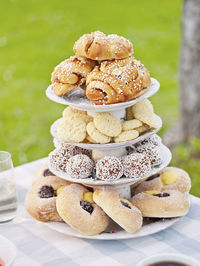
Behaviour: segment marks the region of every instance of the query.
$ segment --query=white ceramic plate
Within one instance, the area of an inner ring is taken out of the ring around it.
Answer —
[[[47,163],[50,170],[53,173],[57,176],[68,181],[79,183],[90,186],[108,185],[112,185],[116,186],[126,184],[133,184],[139,181],[142,181],[146,179],[150,176],[155,174],[160,171],[170,163],[172,156],[170,151],[165,145],[161,144],[160,146],[160,150],[162,159],[162,164],[159,165],[159,166],[152,168],[150,172],[146,175],[140,178],[135,179],[133,178],[123,178],[123,177],[117,180],[104,181],[104,180],[95,179],[91,177],[83,179],[77,179],[69,177],[65,172],[61,171],[57,171],[54,169],[53,168],[50,163],[48,159],[47,162],[49,163]]]
[[[8,266],[12,264],[16,256],[16,248],[14,244],[6,238],[1,235],[0,236],[0,261],[2,260],[6,266]]]
[[[142,140],[147,138],[154,134],[155,134],[161,129],[162,125],[162,121],[160,117],[156,115],[155,116],[158,121],[159,125],[160,126],[156,129],[152,129],[149,131],[141,135],[137,138],[136,139],[124,142],[116,143],[98,144],[79,143],[65,143],[67,144],[76,145],[74,146],[79,146],[79,147],[91,150],[111,150],[125,147],[133,145],[137,143]],[[50,129],[50,132],[53,137],[57,138],[57,128],[60,122],[63,118],[60,118],[53,123]]]
[[[145,236],[150,235],[163,230],[171,226],[175,223],[181,219],[181,217],[177,217],[179,218],[162,219],[158,219],[153,222],[146,222],[138,232],[134,234],[130,234],[125,231],[115,224],[114,223],[110,225],[107,231],[109,233],[103,233],[98,235],[92,236],[90,236],[84,235],[76,231],[68,225],[64,223],[54,222],[50,222],[44,223],[45,225],[54,230],[63,234],[80,238],[92,239],[105,240],[113,240],[128,239],[141,237]]]
[[[142,100],[148,98],[154,94],[158,91],[160,86],[159,82],[155,79],[151,77],[151,84],[143,94],[137,98],[133,100],[120,103],[113,104],[107,105],[97,105],[93,104],[90,100],[85,97],[87,96],[83,96],[83,90],[79,87],[74,90],[67,95],[63,96],[57,96],[52,89],[51,85],[47,88],[46,93],[47,97],[53,101],[61,104],[68,105],[69,105],[77,109],[94,112],[98,112],[115,111],[120,109],[129,107],[129,106],[133,105]]]

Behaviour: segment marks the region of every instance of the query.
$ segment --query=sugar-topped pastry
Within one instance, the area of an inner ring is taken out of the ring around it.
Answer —
[[[130,233],[135,233],[141,228],[143,221],[142,215],[139,209],[132,204],[132,203],[125,199],[120,198],[119,192],[115,189],[113,187],[109,186],[110,187],[105,187],[101,189],[96,189],[94,193],[93,194],[93,198],[96,203],[97,204],[102,208],[105,213],[125,230]]]
[[[94,166],[94,162],[86,155],[82,154],[78,154],[74,156],[73,156],[67,161],[66,168],[66,172],[71,178],[75,178],[80,179],[89,177],[92,173]]]
[[[147,217],[164,218],[176,217],[185,215],[188,211],[190,205],[188,195],[185,193],[181,193],[180,191],[172,190],[156,191],[158,190],[151,190],[149,191],[144,191],[135,195],[131,199],[132,204],[138,208],[142,213],[143,217]]]
[[[106,156],[102,159],[97,161],[96,166],[96,175],[99,179],[104,180],[116,180],[120,178],[123,174],[123,166],[120,159],[114,156]]]
[[[120,59],[125,58],[133,54],[133,47],[129,40],[115,34],[108,35],[106,36],[103,32],[97,31],[95,31],[90,34],[86,34],[80,37],[76,42],[73,49],[75,54],[78,56],[81,56],[95,60],[103,60]]]
[[[84,86],[85,84],[87,74],[92,70],[97,63],[95,61],[82,57],[72,56],[68,59],[67,59],[62,62],[57,66],[55,68],[51,76],[52,87],[56,95],[60,96],[68,94],[71,91],[75,88],[79,86]]]
[[[66,223],[76,230],[83,234],[88,235],[94,235],[99,234],[104,231],[107,227],[109,223],[109,218],[101,208],[93,201],[93,197],[87,188],[81,185],[77,184],[73,184],[64,188],[57,198],[56,203],[57,210],[59,214]]]
[[[179,168],[173,167],[166,167],[160,172],[152,176],[151,176],[140,184],[135,188],[132,189],[133,193],[136,194],[146,190],[157,190],[161,191],[166,190],[177,190],[183,193],[186,193],[190,191],[191,185],[191,180],[187,172]]]
[[[124,175],[128,178],[138,178],[146,175],[150,172],[151,168],[151,164],[147,157],[145,155],[137,153],[133,153],[129,155],[124,157],[122,161],[124,170]]]
[[[108,61],[103,61],[100,65],[96,67],[87,75],[86,82],[86,94],[87,98],[97,105],[118,103],[134,99],[141,95],[145,91],[145,87],[143,81],[144,77],[144,73],[148,73],[149,77],[149,86],[150,84],[150,76],[148,71],[143,65],[143,72],[140,67],[139,69],[134,57],[130,57],[125,59],[120,60]],[[147,85],[147,81],[145,84]]]

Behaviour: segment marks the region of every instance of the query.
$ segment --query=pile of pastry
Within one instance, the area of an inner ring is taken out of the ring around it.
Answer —
[[[112,114],[108,112],[96,113],[93,117],[87,114],[87,112],[75,109],[71,107],[67,107],[63,112],[63,118],[59,124],[56,130],[56,136],[60,142],[74,143],[78,143],[82,142],[87,143],[104,144],[112,142],[118,143],[133,140],[148,131],[156,129],[161,126],[159,121],[154,113],[153,106],[149,100],[146,99],[126,109],[126,116],[125,121],[122,122]]]
[[[70,58],[65,60],[55,67],[51,77],[52,87],[54,93],[58,96],[66,95],[78,87],[80,87],[85,90],[86,97],[94,104],[99,105],[118,103],[134,99],[143,94],[150,85],[151,81],[149,72],[140,61],[136,60],[133,55],[133,47],[129,40],[114,34],[106,36],[104,33],[97,31],[81,36],[76,42],[73,48],[75,56],[71,56]]]
[[[80,179],[89,178],[103,180],[116,180],[120,178],[125,178],[138,179],[148,175],[154,167],[159,165],[163,162],[161,151],[161,139],[156,135],[152,136],[138,143],[134,146],[127,147],[127,154],[121,157],[113,156],[105,156],[102,158],[95,161],[92,158],[92,151],[75,146],[64,144],[60,146],[50,153],[48,159],[49,165],[52,171],[59,171],[66,173],[69,178],[76,179]]]
[[[95,235],[106,231],[108,226],[112,220],[129,233],[133,234],[141,228],[145,217],[158,218],[164,218],[179,217],[185,215],[189,209],[189,202],[188,195],[191,185],[190,178],[186,172],[180,169],[172,167],[168,167],[164,169],[159,173],[150,177],[145,181],[137,186],[132,188],[132,195],[130,200],[121,198],[119,192],[113,187],[108,186],[99,188],[94,190],[79,184],[74,184],[59,178],[53,175],[45,165],[39,171],[34,177],[32,186],[26,195],[25,206],[30,215],[36,219],[43,222],[53,221],[56,222],[64,222],[81,233],[87,235]]]

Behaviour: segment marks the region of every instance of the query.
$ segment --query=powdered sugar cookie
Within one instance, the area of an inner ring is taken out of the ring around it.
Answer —
[[[121,132],[118,136],[114,138],[114,142],[122,142],[131,140],[136,139],[139,135],[138,131],[134,130],[129,130]]]
[[[68,107],[64,109],[63,113],[63,117],[67,120],[73,120],[77,118],[81,119],[81,120],[85,121],[86,124],[92,121],[94,119],[90,116],[86,114],[88,113],[85,111],[80,110],[70,107]]]
[[[143,123],[140,121],[136,119],[131,119],[133,120],[126,121],[122,123],[122,130],[125,131],[135,129],[141,126],[142,126]]]
[[[94,117],[94,124],[97,129],[102,133],[107,136],[111,137],[115,137],[119,135],[120,134],[122,129],[120,121],[114,116],[111,114],[107,112],[102,112],[104,113],[97,113]]]
[[[95,126],[93,122],[91,122],[87,124],[87,132],[90,137],[97,143],[103,144],[105,143],[109,143],[111,140],[111,138],[105,135],[98,130]]]
[[[86,123],[82,120],[79,118],[75,118],[72,120],[67,120],[63,119],[58,126],[57,131],[57,135],[59,140],[63,142],[81,142],[85,139],[86,135]]]

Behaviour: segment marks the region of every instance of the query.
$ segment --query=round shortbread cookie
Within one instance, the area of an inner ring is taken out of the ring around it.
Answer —
[[[142,126],[139,127],[134,130],[137,130],[139,133],[140,134],[144,133],[149,130],[150,127],[147,125],[143,123]]]
[[[149,126],[153,128],[158,128],[159,126],[159,122],[155,115],[150,113],[150,114],[141,113],[137,113],[135,116],[136,118]]]
[[[86,123],[82,120],[78,118],[74,118],[73,120],[67,120],[63,119],[58,126],[57,131],[57,135],[59,140],[63,142],[81,142],[85,139],[86,135]]]
[[[122,142],[131,140],[136,139],[139,135],[138,131],[134,130],[127,130],[129,131],[124,131],[120,133],[117,137],[114,138],[114,142]]]
[[[91,122],[87,124],[87,132],[90,137],[97,143],[103,144],[105,143],[109,143],[111,140],[111,138],[103,134],[97,129],[96,128],[93,122]]]
[[[94,117],[94,124],[97,129],[102,133],[107,136],[111,137],[115,137],[119,135],[121,133],[122,127],[120,122],[116,117],[111,114],[107,112],[103,113],[97,113]]]
[[[86,124],[92,121],[94,119],[91,116],[87,115],[87,112],[72,108],[73,107],[68,107],[64,109],[63,113],[63,117],[67,120],[73,120],[77,118],[81,119],[81,120],[85,121]]]
[[[133,120],[126,121],[122,123],[122,130],[125,131],[135,129],[141,126],[142,126],[142,122],[136,119],[131,119]]]
[[[97,143],[92,137],[87,134],[86,139],[88,141],[91,143],[97,144]]]
[[[142,114],[146,115],[153,114],[154,110],[153,111],[153,106],[149,100],[145,99],[146,100],[143,100],[139,102],[132,106],[132,111],[135,118],[137,118],[136,115],[138,114]]]

